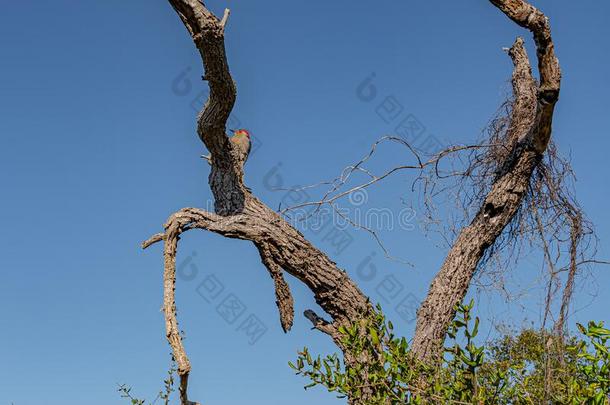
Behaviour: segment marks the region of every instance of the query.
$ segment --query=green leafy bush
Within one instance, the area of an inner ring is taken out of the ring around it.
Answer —
[[[341,397],[349,397],[354,403],[391,404],[577,404],[597,405],[609,404],[610,388],[610,355],[608,343],[610,331],[601,324],[592,322],[586,327],[578,325],[582,338],[559,336],[544,330],[525,329],[517,333],[505,335],[480,347],[475,342],[478,333],[479,319],[472,316],[473,301],[466,305],[461,304],[456,307],[456,316],[448,331],[445,352],[440,367],[433,369],[417,362],[410,353],[406,338],[394,336],[392,323],[386,320],[379,306],[374,319],[368,322],[362,321],[341,329],[343,351],[379,360],[346,366],[338,354],[313,357],[307,348],[299,352],[296,361],[288,363],[296,373],[312,380],[304,387],[322,386]],[[363,401],[366,392],[371,399]]]

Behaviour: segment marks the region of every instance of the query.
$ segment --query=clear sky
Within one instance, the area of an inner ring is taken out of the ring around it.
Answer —
[[[170,361],[161,308],[162,246],[141,251],[140,242],[159,230],[170,213],[184,206],[205,207],[211,196],[207,183],[208,167],[198,156],[205,151],[195,133],[195,108],[201,104],[201,62],[186,31],[167,1],[5,1],[0,16],[0,97],[1,271],[0,404],[121,405],[115,384],[128,383],[139,397],[154,398]],[[443,144],[474,141],[505,95],[512,65],[501,47],[510,46],[517,35],[527,35],[530,55],[534,55],[528,33],[515,26],[486,1],[277,1],[233,2],[214,0],[208,4],[217,13],[227,6],[233,10],[225,37],[230,67],[239,89],[233,122],[250,129],[261,143],[247,164],[246,182],[260,198],[274,207],[292,197],[271,188],[312,183],[334,176],[346,165],[360,158],[376,138],[393,132],[397,122],[412,116]],[[321,389],[304,392],[305,380],[293,375],[287,364],[305,344],[321,354],[336,350],[326,336],[312,330],[301,314],[304,309],[316,307],[310,292],[291,277],[297,312],[293,331],[285,335],[280,328],[271,281],[251,244],[200,232],[190,232],[180,241],[179,317],[193,366],[191,398],[215,405],[244,403],[266,405],[343,403]],[[610,257],[610,218],[608,214],[608,55],[610,2],[536,1],[551,19],[564,78],[553,133],[562,152],[571,153],[578,178],[577,195],[599,231],[601,259]],[[382,234],[392,253],[413,263],[414,268],[387,259],[367,234],[348,229],[352,241],[342,252],[324,232],[305,232],[314,243],[333,257],[387,313],[407,336],[413,333],[412,316],[396,308],[422,298],[446,251],[415,227]],[[482,295],[476,308],[484,319],[514,323],[540,321],[539,261],[524,261],[510,273],[515,288],[527,294],[517,302]],[[594,268],[591,277],[579,285],[570,322],[608,319],[608,269]],[[401,210],[401,199],[413,201],[409,178],[399,176],[369,192],[367,205]],[[376,160],[377,169],[405,161],[405,156],[385,147]],[[383,116],[377,106],[390,96],[400,105],[398,117]],[[374,73],[375,99],[369,100],[357,91],[360,84]],[[247,326],[253,319],[260,328],[249,336]],[[228,303],[236,304],[236,312],[225,311]]]

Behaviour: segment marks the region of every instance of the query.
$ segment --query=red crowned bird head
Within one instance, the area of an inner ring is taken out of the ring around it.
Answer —
[[[237,129],[233,130],[230,130],[233,132],[234,136],[246,136],[249,140],[250,138],[250,134],[248,130],[244,129]]]

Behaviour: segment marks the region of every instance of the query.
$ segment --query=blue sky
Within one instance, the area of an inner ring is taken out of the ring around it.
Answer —
[[[205,207],[211,196],[207,183],[208,167],[198,156],[205,151],[194,132],[195,111],[202,89],[200,59],[180,21],[166,1],[49,1],[7,2],[0,17],[0,133],[3,141],[0,150],[2,281],[0,404],[121,404],[115,384],[127,382],[138,396],[153,398],[160,387],[170,359],[161,311],[161,246],[142,251],[138,244],[157,231],[171,212],[186,206]],[[313,183],[336,175],[346,165],[359,159],[376,139],[395,130],[396,122],[385,122],[377,106],[389,96],[401,105],[399,120],[412,115],[442,143],[473,142],[506,94],[511,65],[501,47],[510,46],[517,35],[527,35],[530,55],[534,55],[530,37],[484,0],[463,2],[387,0],[357,3],[340,0],[332,2],[209,2],[213,11],[232,8],[226,39],[230,67],[239,89],[234,118],[256,135],[261,144],[247,164],[246,181],[258,196],[274,207],[288,197],[268,185],[292,186]],[[326,337],[311,330],[301,311],[316,307],[310,292],[291,277],[297,315],[293,331],[285,335],[279,325],[271,281],[251,244],[192,231],[182,238],[178,261],[184,273],[178,284],[179,314],[192,364],[191,397],[210,404],[342,404],[321,389],[304,392],[304,379],[294,376],[286,364],[304,344],[323,354],[336,350]],[[609,2],[536,1],[551,18],[564,79],[553,132],[560,149],[573,157],[579,199],[596,226],[601,240],[599,258],[609,258],[610,219],[607,213],[608,139],[607,123]],[[415,264],[413,268],[386,259],[368,235],[350,229],[351,243],[340,253],[324,233],[307,232],[313,243],[331,255],[375,301],[380,301],[403,333],[410,336],[415,324],[397,311],[398,303],[420,300],[444,257],[444,249],[416,228],[383,233],[391,252]],[[514,287],[527,294],[513,303],[487,294],[477,295],[479,312],[492,332],[490,319],[515,324],[540,321],[539,260],[525,260],[509,274]],[[577,289],[571,322],[607,318],[609,270],[598,266]],[[401,210],[401,199],[413,201],[409,177],[398,176],[369,192],[368,205]],[[383,147],[373,166],[379,169],[405,160],[404,155]],[[357,96],[357,87],[372,74],[377,97],[369,102]],[[241,324],[254,318],[265,331],[252,345]],[[222,317],[225,299],[240,303],[238,318]],[[211,296],[203,286],[219,288]]]

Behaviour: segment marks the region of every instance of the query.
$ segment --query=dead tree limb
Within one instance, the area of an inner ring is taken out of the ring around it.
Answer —
[[[180,378],[180,382],[179,391],[181,404],[190,404],[187,393],[188,379],[191,368],[190,362],[182,344],[182,338],[176,315],[175,292],[175,286],[176,254],[179,237],[179,223],[173,222],[167,228],[165,236],[164,255],[164,267],[163,282],[164,288],[163,309],[166,326],[166,337],[173,351],[172,353],[178,367],[177,372]]]
[[[181,378],[181,396],[186,400],[186,383],[190,366],[181,342],[175,314],[174,290],[175,284],[175,257],[178,238],[182,233],[191,229],[202,229],[232,238],[252,241],[259,250],[263,262],[272,276],[276,290],[276,300],[280,315],[281,324],[285,332],[291,328],[293,317],[293,303],[289,288],[280,271],[281,268],[304,282],[313,292],[316,301],[332,318],[331,322],[312,321],[315,328],[330,335],[341,348],[341,335],[336,331],[340,325],[348,325],[355,320],[369,317],[372,313],[372,309],[367,299],[344,271],[340,269],[325,255],[318,250],[295,229],[277,214],[247,193],[246,204],[241,213],[228,216],[223,216],[194,208],[185,208],[173,214],[166,223],[164,233],[155,235],[143,243],[144,248],[160,241],[164,241],[165,266],[164,279],[164,312],[166,317],[167,337],[179,367],[178,371]],[[310,311],[306,311],[306,317],[311,320]]]
[[[210,91],[208,100],[198,117],[197,131],[199,136],[212,155],[212,168],[209,178],[209,183],[215,198],[215,211],[223,216],[241,211],[244,207],[246,191],[243,184],[243,166],[239,161],[239,155],[231,146],[226,133],[226,122],[232,110],[236,97],[236,87],[230,74],[225,50],[224,37],[224,31],[229,13],[225,11],[225,15],[221,21],[202,4],[197,0],[169,0],[170,3],[180,17],[191,36],[201,56],[205,73],[203,77],[208,83]]]
[[[455,314],[455,305],[464,299],[476,269],[487,249],[491,247],[507,225],[512,221],[519,209],[528,189],[532,173],[543,157],[550,139],[553,111],[559,95],[561,75],[559,63],[555,55],[548,18],[541,12],[523,0],[489,0],[515,23],[532,31],[536,43],[540,83],[537,87],[531,73],[530,64],[521,39],[517,40],[509,52],[514,64],[513,77],[513,89],[516,99],[511,118],[508,142],[515,145],[507,145],[511,150],[499,170],[494,181],[479,210],[469,225],[462,229],[447,256],[440,270],[432,281],[429,291],[417,314],[417,323],[412,349],[416,357],[427,362],[434,362],[440,357],[447,328]]]
[[[164,241],[164,310],[166,321],[167,337],[178,365],[181,405],[193,404],[187,399],[187,386],[190,364],[183,347],[176,317],[174,292],[175,286],[175,259],[179,237],[182,233],[191,229],[202,229],[228,237],[250,241],[257,247],[263,263],[273,278],[282,329],[287,331],[291,328],[294,316],[293,301],[289,287],[283,277],[282,271],[286,271],[307,285],[312,291],[316,301],[332,319],[327,322],[311,316],[312,311],[307,310],[305,316],[313,322],[313,327],[330,335],[341,348],[341,336],[338,332],[339,326],[348,325],[357,320],[371,317],[374,311],[367,298],[345,272],[341,269],[278,214],[252,195],[243,182],[243,162],[239,154],[233,148],[226,134],[226,123],[236,99],[236,87],[230,74],[225,51],[224,32],[229,14],[227,9],[222,19],[218,19],[199,0],[169,0],[190,34],[201,55],[205,73],[204,77],[210,88],[209,98],[198,118],[197,131],[200,138],[212,155],[209,182],[215,201],[215,213],[193,208],[185,208],[171,215],[164,227],[166,231],[155,235],[143,243],[144,248],[160,241]],[[345,352],[345,360],[347,365],[356,358]]]

